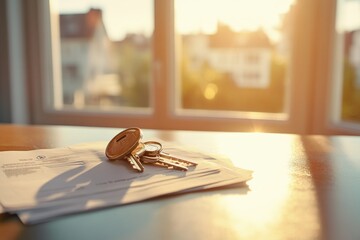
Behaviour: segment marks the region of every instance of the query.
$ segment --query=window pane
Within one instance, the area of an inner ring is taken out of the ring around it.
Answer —
[[[360,0],[339,0],[338,3],[337,20],[338,48],[341,49],[336,60],[337,60],[337,66],[343,66],[343,72],[339,75],[337,80],[341,82],[340,87],[342,84],[342,92],[337,96],[342,96],[341,101],[341,119],[349,122],[360,123]]]
[[[57,1],[59,12],[59,23],[61,58],[61,84],[56,84],[63,87],[54,89],[61,92],[53,95],[60,97],[54,102],[61,102],[60,107],[68,108],[86,109],[90,108],[101,109],[111,109],[115,107],[150,107],[150,97],[149,87],[151,83],[151,58],[153,23],[153,2],[149,0],[134,0],[130,1],[108,0],[97,1],[87,0],[76,1],[68,0]]]
[[[244,0],[216,0],[212,1],[202,0],[175,0],[176,30],[180,46],[177,50],[178,81],[177,104],[177,109],[242,111],[251,112],[282,113],[286,112],[288,84],[288,73],[290,57],[291,37],[291,30],[293,22],[292,0],[279,0],[275,1],[261,0],[252,1]]]

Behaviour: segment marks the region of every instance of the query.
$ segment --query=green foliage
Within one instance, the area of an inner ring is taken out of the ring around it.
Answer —
[[[280,57],[273,54],[271,62],[270,79],[270,83],[269,87],[265,89],[253,88],[241,88],[237,86],[235,82],[229,74],[220,72],[213,68],[206,61],[198,71],[190,70],[189,65],[189,60],[184,53],[182,60],[181,67],[182,107],[186,109],[197,109],[220,110],[242,111],[265,112],[274,112],[272,113],[282,112],[284,107],[284,97],[286,66],[285,62]],[[217,90],[216,95],[211,99],[207,99],[204,94],[209,84],[215,85]]]
[[[356,73],[354,68],[347,59],[345,59],[344,64],[343,76],[342,107],[342,116],[341,116],[343,120],[358,122],[360,122],[360,89],[356,88],[355,82],[356,80]]]
[[[135,48],[132,44],[126,44],[120,49],[119,54],[120,61],[119,68],[121,79],[122,93],[123,101],[122,105],[132,107],[149,107],[149,88],[151,72],[150,66],[151,56],[150,50],[143,50]]]

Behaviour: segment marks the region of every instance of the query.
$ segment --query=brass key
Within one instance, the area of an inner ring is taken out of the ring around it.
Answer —
[[[128,128],[116,135],[108,144],[106,148],[105,154],[109,160],[122,160],[124,159],[128,161],[133,169],[139,172],[143,172],[144,168],[141,162],[140,163],[140,158],[145,151],[145,147],[144,144],[140,143],[142,136],[141,130],[138,128]]]

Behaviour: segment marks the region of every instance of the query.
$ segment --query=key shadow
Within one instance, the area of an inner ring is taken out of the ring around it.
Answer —
[[[142,189],[132,192],[132,196],[129,200],[126,195],[130,189],[137,180],[145,181],[150,178],[155,176],[174,177],[173,180],[186,177],[187,172],[144,164],[146,172],[142,173],[135,172],[131,167],[126,160],[109,161],[103,153],[94,150],[93,154],[102,161],[90,168],[87,163],[80,161],[75,161],[69,165],[61,164],[55,164],[51,167],[56,171],[56,167],[60,173],[64,167],[68,169],[42,185],[36,195],[37,204],[42,208],[35,211],[27,211],[28,217],[35,223],[44,222],[43,217],[46,214],[46,219],[80,212],[106,208],[122,204],[128,204],[134,202],[134,194]],[[166,180],[157,180],[156,184],[151,186],[160,187]],[[145,194],[146,196],[135,201],[153,198],[152,194]],[[100,194],[94,194],[88,189],[93,188],[95,192]],[[138,187],[144,185],[142,184],[136,183]],[[160,195],[168,194],[161,192]],[[64,202],[55,202],[59,200]]]
[[[176,181],[176,179],[186,177],[187,173],[191,172],[194,168],[190,166],[189,172],[167,169],[145,164],[145,173],[139,174],[133,170],[126,160],[113,161],[109,161],[104,154],[98,151],[92,151],[101,162],[91,167],[85,163],[78,161],[69,169],[61,173],[44,184],[37,193],[36,198],[39,206],[45,207],[39,210],[26,212],[33,223],[38,223],[56,217],[80,212],[112,207],[118,205],[126,204],[147,199],[158,198],[152,193],[145,193],[143,196],[143,191],[151,192],[147,189],[140,188],[137,190],[132,189],[133,185],[140,186],[147,183],[135,182],[139,180],[143,181],[155,176],[173,176],[172,180]],[[168,188],[170,184],[163,184],[165,180],[161,180],[152,186],[151,190],[156,189]],[[179,191],[176,193],[166,193],[162,189],[160,196],[173,196],[186,193],[185,191]],[[49,206],[49,202],[60,199],[65,202],[52,202],[54,207]],[[93,194],[88,190],[91,188],[96,192],[100,192],[103,194]],[[206,190],[199,188],[202,192],[210,194],[211,190]],[[69,166],[59,165],[55,165],[56,168],[64,167],[69,168]],[[126,195],[131,187],[131,198]],[[224,191],[227,187],[215,188],[215,189]],[[142,198],[137,198],[136,193],[142,194]],[[242,188],[244,194],[247,188]],[[231,186],[232,189],[237,186]],[[76,201],[71,201],[76,198]]]
[[[47,215],[59,215],[59,208],[63,209],[61,215],[77,212],[85,211],[117,205],[123,202],[125,196],[134,181],[138,179],[145,180],[150,176],[146,174],[139,175],[139,173],[134,171],[126,161],[109,161],[104,154],[94,151],[97,156],[102,161],[90,168],[86,163],[79,165],[79,163],[70,169],[58,175],[42,185],[36,195],[37,204],[45,208],[43,210],[31,211],[28,213],[33,216],[46,212]],[[69,166],[54,166],[58,168],[64,167],[69,168]],[[65,201],[63,202],[54,202],[57,200]],[[56,209],[51,207],[56,205]]]

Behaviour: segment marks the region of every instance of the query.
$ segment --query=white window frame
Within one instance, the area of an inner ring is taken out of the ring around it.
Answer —
[[[318,4],[317,23],[319,26],[315,36],[315,48],[317,59],[315,64],[314,91],[314,106],[312,112],[311,134],[332,134],[339,135],[343,134],[350,135],[360,135],[360,124],[352,123],[341,120],[342,91],[343,53],[343,38],[336,33],[336,22],[337,0],[321,0]]]
[[[294,42],[289,77],[291,78],[286,95],[286,114],[276,114],[241,112],[231,112],[219,111],[210,117],[207,111],[201,111],[181,110],[177,109],[179,92],[174,90],[178,85],[175,63],[176,51],[173,0],[154,0],[155,18],[155,24],[153,54],[153,79],[152,91],[157,90],[151,101],[153,109],[149,110],[143,109],[127,112],[109,112],[100,113],[92,111],[74,111],[54,109],[44,106],[45,100],[44,95],[49,87],[43,83],[53,83],[53,79],[60,76],[59,62],[53,57],[54,45],[50,22],[54,20],[49,13],[49,0],[27,0],[25,4],[26,18],[25,23],[25,29],[36,29],[35,33],[27,34],[30,39],[27,45],[28,83],[31,89],[30,93],[32,101],[29,103],[31,123],[38,124],[82,125],[93,126],[122,127],[138,126],[142,128],[165,129],[236,131],[284,132],[305,134],[320,133],[353,133],[355,131],[347,132],[344,125],[335,125],[331,120],[331,110],[329,102],[331,98],[332,84],[329,80],[331,65],[328,59],[332,59],[330,54],[333,40],[331,36],[334,21],[327,21],[335,18],[336,0],[326,1],[301,0],[297,14],[302,20],[295,23],[294,28],[303,30],[294,32]],[[327,44],[321,45],[328,38]],[[317,21],[320,13],[321,19]],[[315,51],[317,57],[313,58]],[[319,49],[314,48],[315,44]],[[356,130],[360,129],[357,125]]]

